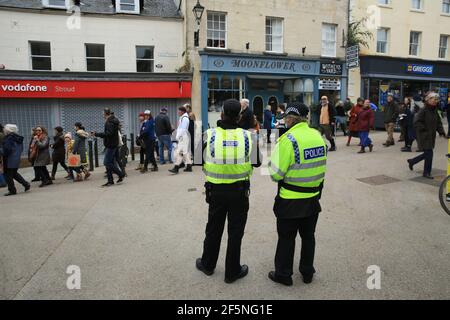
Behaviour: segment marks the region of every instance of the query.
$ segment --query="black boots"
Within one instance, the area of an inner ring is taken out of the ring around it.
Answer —
[[[170,172],[174,174],[178,174],[179,173],[179,169],[180,167],[176,165],[175,165],[173,169],[167,170]]]
[[[332,152],[335,151],[336,151],[336,149],[335,140],[333,139],[329,142],[331,143],[331,147],[328,151]]]
[[[189,164],[187,165],[186,166],[186,167],[184,171],[185,172],[193,172],[192,167],[192,166],[193,165]]]

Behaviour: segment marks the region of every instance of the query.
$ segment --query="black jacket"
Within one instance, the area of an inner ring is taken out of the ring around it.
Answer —
[[[241,113],[241,117],[239,121],[238,126],[243,129],[248,130],[254,127],[254,116],[252,111],[248,107]]]
[[[54,138],[54,142],[52,148],[53,149],[52,158],[53,162],[64,162],[65,160],[65,145],[64,136],[62,133],[58,133]]]
[[[442,122],[437,110],[437,108],[433,108],[426,106],[422,109],[416,114],[414,121],[414,125],[416,132],[418,144],[423,150],[430,150],[434,149],[435,145],[436,137],[436,132],[445,137],[445,132],[443,128]]]
[[[396,122],[399,115],[399,106],[394,102],[389,103],[389,102],[385,105],[384,109],[385,123],[394,123]]]
[[[172,133],[172,128],[169,117],[165,114],[161,113],[155,117],[155,133],[157,137],[164,135],[171,135]]]
[[[99,137],[104,139],[104,146],[107,148],[114,148],[118,147],[119,143],[119,126],[120,122],[119,121],[116,117],[112,116],[111,116],[106,120],[104,128],[104,133],[96,133],[94,136]]]

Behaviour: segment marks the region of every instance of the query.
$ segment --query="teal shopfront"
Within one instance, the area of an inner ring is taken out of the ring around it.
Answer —
[[[216,122],[220,117],[221,108],[225,100],[233,98],[239,100],[245,98],[250,101],[250,107],[261,123],[262,123],[264,110],[269,104],[275,112],[277,105],[295,101],[299,101],[309,105],[318,102],[320,84],[326,79],[331,79],[340,85],[334,89],[338,93],[329,98],[346,97],[346,76],[341,74],[335,76],[321,73],[322,67],[320,60],[300,59],[295,59],[284,57],[272,57],[257,55],[244,55],[204,52],[200,52],[201,60],[201,86],[202,108],[202,120],[204,128],[216,126]],[[343,70],[341,62],[329,61],[340,66],[339,70]]]

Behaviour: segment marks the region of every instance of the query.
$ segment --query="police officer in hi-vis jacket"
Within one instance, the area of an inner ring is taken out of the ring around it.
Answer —
[[[225,266],[225,283],[231,283],[248,275],[248,265],[240,265],[241,244],[247,219],[249,207],[250,179],[254,167],[259,167],[261,163],[256,136],[245,130],[238,127],[241,106],[239,101],[231,99],[224,102],[221,116],[222,120],[218,122],[218,127],[205,131],[203,145],[203,170],[207,181],[205,185],[206,191],[206,200],[209,205],[209,211],[202,257],[196,260],[196,268],[209,276],[213,274],[216,267],[223,232],[226,219],[228,219],[228,241]]]
[[[296,236],[299,232],[302,241],[300,265],[299,270],[303,277],[303,283],[311,283],[315,272],[313,264],[315,251],[315,230],[321,207],[319,202],[323,186],[326,168],[327,150],[326,144],[317,130],[309,127],[307,119],[309,110],[303,103],[292,103],[287,106],[285,120],[288,130],[278,141],[269,163],[269,170],[272,180],[278,183],[278,193],[275,200],[274,210],[277,220],[278,241],[275,259],[275,271],[271,271],[268,276],[273,281],[290,287],[293,283],[292,278]]]

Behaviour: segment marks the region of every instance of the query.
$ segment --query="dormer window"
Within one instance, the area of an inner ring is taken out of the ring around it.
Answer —
[[[138,14],[140,14],[140,0],[116,0],[116,12],[119,13]]]
[[[69,0],[43,0],[43,6],[49,8],[66,9],[70,7],[71,3],[71,1]]]

